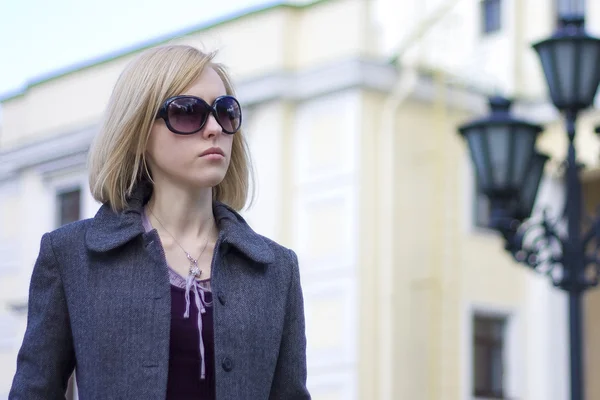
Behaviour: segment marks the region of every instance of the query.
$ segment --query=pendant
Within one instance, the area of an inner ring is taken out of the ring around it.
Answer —
[[[202,272],[198,266],[198,261],[190,256],[190,255],[186,253],[187,258],[190,262],[189,274],[195,277],[195,278],[199,278]]]

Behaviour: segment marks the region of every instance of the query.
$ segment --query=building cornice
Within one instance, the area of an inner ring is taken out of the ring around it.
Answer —
[[[273,101],[284,101],[301,102],[346,90],[356,89],[380,93],[384,95],[390,94],[398,78],[398,70],[390,63],[359,58],[353,58],[299,72],[281,71],[242,81],[237,86],[237,94],[245,108],[252,108],[258,105]],[[16,175],[23,169],[36,167],[41,174],[45,175],[66,169],[80,167],[85,164],[85,155],[99,126],[93,125],[80,129],[0,151],[0,181]],[[443,100],[448,107],[464,110],[474,114],[485,113],[487,108],[485,94],[470,88],[445,83]],[[428,74],[422,73],[419,77],[409,97],[414,101],[431,102],[439,97],[438,83]],[[541,119],[555,119],[556,115],[544,104],[530,103],[522,106],[526,114],[539,116],[535,122],[542,123]]]
[[[397,77],[397,71],[391,64],[357,58],[353,58],[299,72],[279,71],[243,81],[236,85],[238,96],[245,106],[252,106],[270,101],[286,100],[300,102],[345,90],[357,88],[376,91],[384,93],[388,93],[394,84]]]
[[[244,107],[250,108],[271,101],[305,101],[310,99],[345,90],[354,89],[372,90],[387,93],[393,85],[397,75],[394,67],[390,64],[360,59],[349,59],[301,72],[292,72],[280,71],[252,79],[241,81],[237,86],[237,94]],[[85,164],[85,155],[98,128],[97,124],[78,130],[64,133],[0,151],[0,181],[16,176],[21,170],[36,167],[41,174],[51,174],[63,169],[80,167]]]
[[[68,165],[74,166],[74,161],[80,165],[85,163],[85,157],[82,157],[88,150],[92,140],[97,130],[97,126],[91,126],[79,130],[58,135],[49,138],[45,138],[28,144],[6,150],[0,153],[0,181],[5,180],[17,175],[23,169],[34,167],[38,167],[42,173],[51,173]]]

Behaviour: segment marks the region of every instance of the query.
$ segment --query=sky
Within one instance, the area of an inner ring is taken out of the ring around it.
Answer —
[[[245,9],[252,9],[263,5],[281,2],[277,0],[180,0],[176,1],[158,0],[0,0],[0,98],[23,87],[27,82],[56,71],[127,48],[173,33],[230,15]]]

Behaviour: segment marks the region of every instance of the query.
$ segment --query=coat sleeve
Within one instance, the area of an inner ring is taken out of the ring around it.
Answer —
[[[306,357],[306,346],[305,323],[303,294],[301,287],[298,262],[296,254],[288,249],[292,270],[291,279],[287,296],[286,313],[276,369],[270,395],[269,400],[307,400],[312,399],[306,387],[307,374]]]
[[[8,400],[46,400],[65,399],[65,392],[67,388],[68,380],[74,368],[75,360],[68,312],[59,268],[52,245],[50,234],[45,234],[41,240],[40,252],[34,266],[30,284],[28,306],[27,326],[23,341],[17,357],[17,366]]]

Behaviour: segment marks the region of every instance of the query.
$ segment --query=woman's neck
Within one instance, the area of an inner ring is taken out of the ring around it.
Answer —
[[[155,185],[152,195],[146,206],[149,218],[154,217],[165,230],[176,238],[193,237],[205,237],[214,224],[212,193],[212,188],[207,188],[191,191],[172,185]]]

